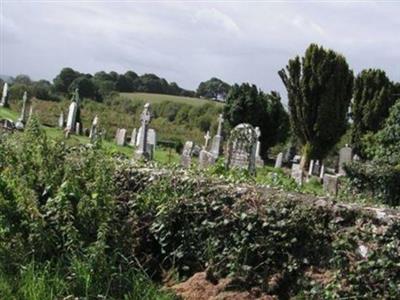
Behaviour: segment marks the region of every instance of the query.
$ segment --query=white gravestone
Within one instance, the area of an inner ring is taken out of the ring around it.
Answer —
[[[292,166],[291,172],[291,176],[295,181],[298,185],[302,185],[303,183],[303,172],[301,168],[300,164],[293,163]]]
[[[6,83],[8,82],[4,83],[3,89],[2,96],[0,104],[0,106],[4,107],[8,107],[9,106],[8,101],[9,96],[8,91],[8,83]]]
[[[129,145],[133,147],[136,146],[137,130],[137,128],[133,128],[131,135],[130,145],[129,143]]]
[[[194,146],[194,145],[193,141],[186,141],[185,143],[181,157],[181,162],[180,160],[181,165],[185,168],[189,168],[191,164],[192,154]]]
[[[127,130],[124,128],[122,128],[117,130],[116,140],[116,144],[120,146],[125,146],[126,142],[126,136]]]
[[[150,104],[146,103],[144,107],[144,110],[141,115],[141,121],[142,133],[139,140],[139,144],[137,149],[135,153],[137,159],[138,158],[143,158],[148,159],[150,158],[148,154],[147,147],[148,143],[147,142],[147,137],[149,124],[151,119],[150,108]]]
[[[256,127],[255,130],[257,136],[257,140],[255,148],[256,154],[255,160],[256,164],[256,166],[260,167],[264,166],[264,162],[260,155],[260,150],[261,144],[259,140],[260,136],[261,136],[261,132],[259,127]]]
[[[76,126],[76,117],[78,106],[76,102],[71,102],[69,109],[67,120],[66,129],[69,131],[74,131]]]
[[[58,120],[58,124],[59,128],[62,128],[60,129],[64,128],[64,114],[65,113],[61,112]]]

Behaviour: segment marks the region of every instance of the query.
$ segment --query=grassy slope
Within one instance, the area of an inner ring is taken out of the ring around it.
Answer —
[[[162,149],[158,147],[155,153],[155,160],[164,163],[177,163],[179,160],[179,156],[176,152]],[[125,154],[129,157],[133,157],[134,150],[131,146],[119,146],[114,143],[110,141],[104,141],[104,146],[108,148],[110,151],[114,151]],[[56,127],[44,126],[45,131],[50,138],[57,139],[63,139],[63,131]],[[7,118],[15,121],[18,117],[18,114],[10,109],[0,108],[0,119]],[[81,136],[72,135],[68,140],[68,144],[84,144],[89,142],[88,136]]]
[[[159,103],[164,101],[168,101],[187,104],[192,105],[202,105],[208,103],[215,103],[220,106],[224,106],[223,105],[222,103],[206,99],[196,98],[190,97],[186,97],[170,95],[159,94],[143,93],[120,93],[121,96],[124,96],[136,101],[148,102],[152,104],[155,103]]]

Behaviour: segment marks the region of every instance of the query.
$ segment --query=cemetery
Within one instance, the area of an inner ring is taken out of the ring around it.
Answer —
[[[187,15],[168,20],[166,30],[152,31],[159,25],[154,17],[147,20],[142,16],[128,25],[125,31],[133,35],[123,37],[116,24],[111,31],[100,26],[102,22],[76,21],[97,40],[99,31],[114,49],[85,56],[86,65],[78,61],[80,42],[72,43],[73,47],[60,49],[58,55],[73,54],[67,61],[83,67],[81,71],[68,67],[61,68],[52,80],[35,80],[38,73],[32,68],[32,75],[0,76],[0,299],[51,300],[55,299],[214,300],[375,299],[400,299],[400,81],[384,69],[361,66],[353,54],[366,48],[340,53],[355,42],[344,34],[342,47],[333,50],[312,42],[306,49],[299,49],[297,44],[317,35],[328,37],[332,28],[322,27],[301,15],[308,3],[294,14],[275,14],[282,26],[287,21],[303,33],[291,38],[287,49],[274,52],[260,37],[274,34],[274,26],[259,31],[221,13],[222,2],[192,15],[176,3]],[[168,50],[148,46],[140,34],[141,30],[162,36]],[[184,81],[198,80],[196,89],[184,89],[175,82],[176,77]],[[170,25],[189,17],[191,23],[169,32]],[[158,18],[168,14],[170,7],[152,6]],[[101,15],[102,20],[116,21],[112,14],[127,20],[115,10]],[[188,34],[176,40],[188,27],[194,30],[199,26],[203,29],[198,35]],[[101,10],[100,2],[83,10],[95,15]],[[83,44],[94,53],[97,47],[89,38]],[[168,76],[171,81],[149,72],[150,67]],[[253,35],[258,37],[249,48],[242,48]],[[259,61],[258,51],[265,51],[262,57],[271,64],[266,65]],[[15,41],[7,35],[5,40],[17,43],[20,32],[15,32]],[[74,35],[63,34],[67,42],[81,30],[73,30]],[[186,57],[191,57],[194,62],[183,68]],[[100,62],[104,64],[104,69],[88,68]],[[279,30],[279,42],[285,40],[283,30]],[[139,74],[128,68],[134,62]],[[22,56],[6,62],[24,61]],[[202,34],[214,37],[204,42]],[[200,81],[204,74],[211,75],[208,80]],[[42,20],[52,25],[51,17]],[[214,73],[229,80],[212,77]],[[211,46],[214,50],[203,58]],[[245,67],[240,61],[248,59]]]

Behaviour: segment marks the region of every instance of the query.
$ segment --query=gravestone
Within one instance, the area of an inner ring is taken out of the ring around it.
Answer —
[[[222,114],[220,114],[218,120],[218,126],[217,133],[212,140],[211,151],[210,151],[215,158],[218,158],[220,153],[221,148],[222,136],[222,125],[224,120]]]
[[[346,144],[346,146],[339,150],[339,171],[338,173],[342,175],[345,175],[345,171],[343,168],[344,164],[350,163],[352,160],[352,148],[350,147]]]
[[[6,119],[1,119],[0,122],[0,129],[2,130],[11,132],[15,130],[16,129],[15,124],[12,120]]]
[[[117,130],[116,139],[116,144],[120,146],[125,146],[126,142],[126,136],[127,130],[125,128],[121,128]]]
[[[133,147],[136,146],[137,130],[137,128],[133,128],[131,135],[131,139],[129,145]]]
[[[331,196],[336,196],[338,192],[338,178],[341,176],[339,175],[324,174],[323,181],[323,188],[326,193]]]
[[[0,106],[3,107],[9,107],[8,99],[9,97],[8,88],[8,84],[6,81],[3,86],[2,98],[1,99]]]
[[[183,152],[182,152],[180,164],[185,168],[189,168],[191,164],[192,154],[193,149],[194,147],[194,143],[191,141],[186,141],[184,146],[183,148]]]
[[[76,133],[76,122],[80,122],[79,113],[79,105],[80,101],[79,94],[79,90],[80,89],[76,88],[72,98],[68,113],[66,129],[67,130],[71,132],[75,131]],[[80,127],[78,132],[80,133]]]
[[[75,134],[77,135],[80,135],[81,131],[81,125],[78,121],[75,126],[75,132],[76,130]]]
[[[325,166],[323,163],[320,169],[319,179],[322,181],[325,174]]]
[[[235,167],[240,168],[247,168],[250,174],[255,174],[256,168],[256,147],[257,135],[255,130],[253,126],[247,123],[243,123],[238,125],[231,131],[229,140],[228,141],[228,151],[227,160],[226,164],[227,168]]]
[[[28,116],[28,106],[27,108],[28,102],[28,98],[26,90],[23,95],[22,104],[21,114],[19,118],[16,123],[16,128],[19,129],[23,129],[25,126],[27,122]]]
[[[200,151],[199,158],[199,165],[200,169],[204,169],[207,168],[212,165],[215,164],[216,159],[214,155],[210,152],[209,152],[204,149]]]
[[[89,135],[90,140],[93,141],[97,139],[97,132],[98,120],[98,116],[96,115],[93,120],[92,123],[90,130]]]
[[[312,176],[312,172],[314,165],[314,160],[311,160],[309,164],[309,168],[308,175],[311,176]]]
[[[264,166],[264,162],[260,155],[260,150],[261,144],[259,140],[260,136],[261,136],[261,132],[259,128],[260,127],[256,127],[255,129],[257,137],[256,146],[255,145],[256,150],[255,159],[256,165],[257,167],[261,167]]]
[[[65,113],[61,112],[58,120],[58,124],[59,128],[62,128],[60,129],[64,128],[64,114]]]
[[[295,181],[298,185],[302,185],[303,183],[303,172],[299,163],[293,163],[292,165],[291,172],[291,176]]]
[[[139,140],[139,144],[137,149],[135,153],[136,158],[141,159],[139,158],[151,159],[151,157],[149,157],[149,153],[147,149],[147,144],[148,146],[147,139],[148,129],[151,118],[150,109],[150,104],[146,103],[144,107],[144,110],[141,115],[141,121],[142,133]]]
[[[283,157],[283,153],[281,151],[277,156],[275,163],[275,166],[273,167],[277,168],[281,168],[282,166]]]

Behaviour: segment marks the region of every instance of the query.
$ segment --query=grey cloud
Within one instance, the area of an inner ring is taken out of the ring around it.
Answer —
[[[36,79],[42,78],[53,79],[62,67],[70,66],[84,72],[95,72],[101,70],[124,72],[129,69],[139,73],[155,73],[186,88],[195,89],[200,81],[217,76],[229,82],[251,82],[266,90],[274,89],[286,94],[277,73],[294,55],[301,55],[311,42],[316,42],[344,54],[352,68],[357,72],[366,67],[380,67],[386,70],[392,80],[400,81],[400,75],[396,64],[399,60],[400,39],[398,35],[400,5],[393,2],[295,2],[175,2],[151,2],[35,1],[3,2],[3,15],[1,48],[2,56],[0,74],[16,75],[24,72]]]

